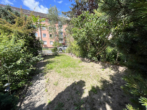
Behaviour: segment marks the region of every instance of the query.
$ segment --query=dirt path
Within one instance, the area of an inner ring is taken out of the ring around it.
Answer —
[[[42,69],[43,70],[45,65],[45,61],[42,61],[38,63],[37,66],[39,70],[41,73],[37,74],[39,75],[34,76],[33,81],[32,79],[32,84],[28,89],[21,107],[21,110],[46,110],[46,104],[47,106],[46,102],[47,104],[45,89],[45,80],[43,72],[42,74]]]

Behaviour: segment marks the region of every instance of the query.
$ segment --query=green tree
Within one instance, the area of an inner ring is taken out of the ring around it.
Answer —
[[[126,93],[130,94],[132,97],[132,102],[135,102],[134,107],[138,107],[142,110],[146,108],[142,107],[141,107],[138,100],[141,96],[147,98],[147,88],[146,81],[147,75],[146,77],[147,69],[147,44],[146,46],[147,39],[146,34],[147,36],[147,13],[147,1],[145,0],[100,0],[101,6],[99,7],[101,11],[105,13],[108,17],[109,23],[113,29],[112,34],[115,43],[118,50],[124,54],[127,58],[127,62],[124,64],[131,70],[130,75],[127,76],[123,79],[126,81],[126,85],[122,88],[124,89]],[[132,108],[128,109],[131,110],[131,109]]]
[[[89,14],[89,12],[83,12],[83,14],[82,14],[76,18],[73,18],[71,22],[72,22],[73,26],[72,31],[73,34],[72,35],[77,42],[80,48],[80,51],[82,51],[81,56],[83,57],[87,57],[94,60],[99,60],[100,55],[107,47],[109,42],[108,38],[110,34],[110,30],[108,26],[108,23],[104,20],[99,18],[99,20],[97,16],[98,15],[92,14],[94,13]]]
[[[9,90],[10,94],[22,87],[26,84],[34,67],[34,66],[41,58],[39,54],[39,50],[41,49],[40,42],[39,40],[36,40],[35,35],[36,28],[35,27],[32,17],[27,17],[22,13],[19,14],[15,12],[8,6],[4,7],[6,8],[2,8],[1,7],[2,11],[0,9],[1,14],[0,23],[0,85],[0,92],[1,92],[5,92],[3,87],[6,82],[11,83],[10,89]],[[2,94],[0,93],[0,97],[3,99],[0,98],[0,108],[5,109],[9,106],[11,110],[15,109],[16,105],[15,104],[17,103],[10,101],[16,99],[11,95],[7,96],[6,94]],[[2,96],[6,96],[9,97],[5,100]]]

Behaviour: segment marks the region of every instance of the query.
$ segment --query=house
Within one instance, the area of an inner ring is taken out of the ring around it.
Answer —
[[[55,24],[56,35],[52,33],[54,32],[50,30],[53,28],[51,27],[49,17],[48,19],[47,14],[42,13],[33,11],[28,10],[24,9],[21,9],[25,15],[29,16],[32,12],[33,12],[34,17],[35,16],[39,16],[41,18],[45,18],[46,20],[40,23],[46,25],[42,27],[41,27],[37,30],[35,34],[36,38],[42,40],[43,42],[43,47],[48,48],[53,48],[53,44],[55,41],[55,40],[62,44],[62,45],[66,45],[66,35],[65,30],[67,26],[68,25],[63,25],[59,22]],[[12,9],[16,11],[20,12],[20,8],[13,7],[11,6]],[[7,5],[4,5],[0,4],[0,6],[4,7]],[[59,36],[55,38],[54,36]]]

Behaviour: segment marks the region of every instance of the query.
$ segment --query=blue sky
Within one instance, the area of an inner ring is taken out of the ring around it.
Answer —
[[[22,7],[23,9],[34,10],[35,8],[35,11],[43,13],[47,13],[47,11],[50,6],[51,4],[51,6],[55,6],[56,4],[56,6],[60,12],[64,11],[65,12],[70,10],[71,4],[72,2],[68,0],[0,0],[0,4],[1,4],[7,5],[8,4],[14,7],[18,7],[18,8]]]

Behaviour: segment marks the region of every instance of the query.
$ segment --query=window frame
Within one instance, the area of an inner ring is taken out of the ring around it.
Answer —
[[[54,45],[53,44],[53,42],[54,41],[50,41],[50,45]],[[52,44],[51,43],[52,42]]]
[[[46,33],[43,33],[42,37],[43,35],[43,38],[47,38],[46,37]],[[45,34],[45,37],[44,36]]]
[[[47,41],[43,41],[43,44],[46,45],[47,45]],[[46,43],[45,44],[45,42],[46,42]]]
[[[38,33],[35,33],[35,37],[38,37]]]
[[[42,26],[41,29],[42,30],[46,30],[46,27],[44,26]],[[44,28],[45,29],[43,29],[43,28]]]

